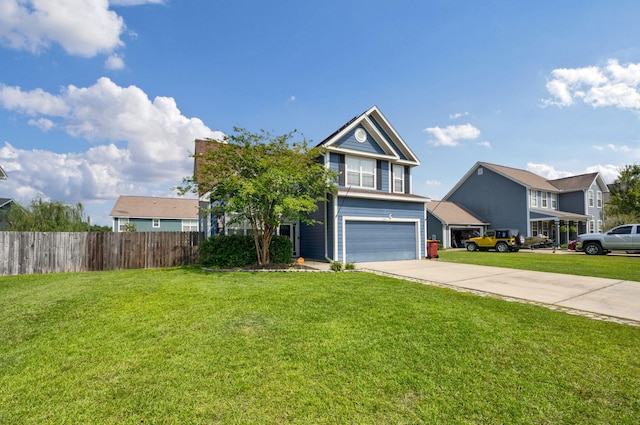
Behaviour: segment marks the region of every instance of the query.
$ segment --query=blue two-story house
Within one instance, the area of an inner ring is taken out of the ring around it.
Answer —
[[[529,171],[478,161],[443,199],[460,205],[480,217],[492,227],[512,228],[517,229],[529,236],[545,235],[559,243],[566,243],[581,233],[590,233],[602,231],[604,220],[604,198],[609,189],[599,173],[584,174],[560,179],[550,180]]]
[[[358,262],[415,259],[425,256],[425,204],[430,199],[412,194],[412,169],[420,164],[419,160],[375,105],[348,122],[320,143],[326,150],[323,160],[326,166],[339,173],[338,190],[336,196],[329,196],[328,201],[321,203],[313,218],[323,223],[312,226],[302,224],[300,230],[300,254],[305,257],[344,262]]]
[[[358,262],[417,259],[425,256],[425,240],[426,236],[425,203],[430,199],[412,194],[412,170],[421,163],[405,142],[376,106],[353,118],[320,143],[326,151],[321,160],[326,166],[339,173],[337,194],[327,196],[327,201],[319,203],[317,211],[310,216],[319,224],[312,225],[296,222],[284,222],[278,230],[278,234],[289,236],[293,243],[293,256],[304,258],[339,262]],[[251,227],[246,223],[229,224],[225,215],[203,218],[203,228],[207,235],[251,234]],[[213,201],[207,193],[200,197],[201,205],[206,208]],[[196,153],[200,153],[209,148],[203,141],[196,140]]]

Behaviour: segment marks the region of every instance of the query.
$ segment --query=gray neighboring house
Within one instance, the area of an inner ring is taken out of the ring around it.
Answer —
[[[491,227],[515,228],[529,236],[545,235],[559,243],[566,243],[581,233],[592,233],[602,231],[604,222],[604,201],[608,193],[608,187],[599,173],[584,174],[560,179],[550,180],[529,171],[483,162],[477,162],[442,200],[458,204],[489,223]]]
[[[148,197],[140,196],[127,196],[123,195],[118,198],[110,214],[113,219],[112,231],[117,232],[123,232],[129,224],[135,225],[136,231],[143,232],[191,232],[199,231],[198,220],[199,211],[197,199]]]
[[[446,248],[464,247],[464,241],[472,237],[483,234],[490,224],[462,206],[453,202],[441,201],[433,201],[426,204],[427,210],[427,221],[428,237],[432,240],[438,240]]]

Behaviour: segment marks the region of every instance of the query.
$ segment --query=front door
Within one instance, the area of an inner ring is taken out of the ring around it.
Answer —
[[[285,236],[289,237],[292,243],[293,251],[291,256],[295,258],[299,256],[299,238],[297,232],[297,225],[293,223],[285,223],[281,225],[278,232],[280,236]]]

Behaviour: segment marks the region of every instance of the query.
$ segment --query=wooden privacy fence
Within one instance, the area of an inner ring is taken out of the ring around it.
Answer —
[[[198,258],[198,246],[205,236],[201,233],[195,232],[125,232],[121,233],[105,232],[0,232],[0,275],[9,275],[132,269],[168,267],[197,264]]]

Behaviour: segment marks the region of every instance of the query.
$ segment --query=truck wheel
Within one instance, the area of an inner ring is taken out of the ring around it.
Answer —
[[[501,253],[508,252],[509,250],[509,246],[504,242],[498,242],[495,247],[496,251]]]
[[[593,242],[589,242],[585,244],[583,248],[584,252],[588,255],[599,255],[603,253],[603,250],[599,243]]]
[[[466,249],[467,247],[467,251],[472,252],[476,251],[478,248],[476,244],[472,242],[470,243],[468,243]]]

